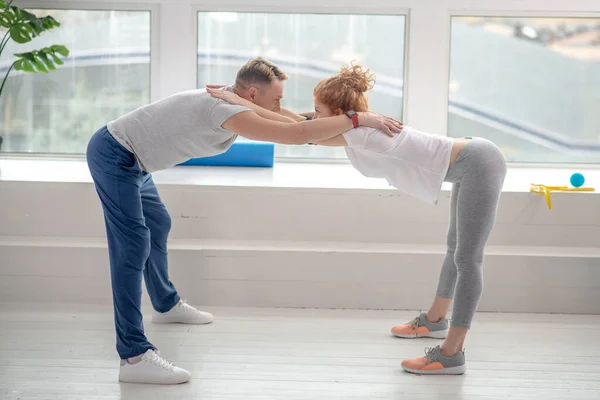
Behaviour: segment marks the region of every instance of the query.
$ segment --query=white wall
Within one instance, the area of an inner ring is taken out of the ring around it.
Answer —
[[[171,184],[161,183],[160,174],[157,179],[160,192],[172,215],[173,229],[170,238],[170,275],[184,297],[196,304],[251,306],[403,309],[426,308],[431,300],[445,251],[445,239],[448,222],[449,192],[445,191],[437,207],[429,206],[396,191],[381,189],[344,189]],[[484,296],[480,307],[481,311],[600,313],[600,213],[600,195],[553,194],[554,209],[549,211],[542,196],[521,192],[506,191],[502,196],[496,226],[486,251]],[[107,249],[100,205],[92,184],[86,179],[79,182],[26,182],[0,180],[0,301],[77,301],[87,303],[110,303]],[[195,169],[195,174],[211,174],[211,168]]]

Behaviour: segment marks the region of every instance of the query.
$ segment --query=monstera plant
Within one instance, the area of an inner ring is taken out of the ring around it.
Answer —
[[[19,7],[12,5],[13,0],[0,0],[0,35],[3,39],[0,43],[0,60],[7,43],[11,40],[17,43],[21,44],[29,42],[44,32],[59,27],[60,23],[51,16],[39,17]],[[33,73],[41,72],[46,73],[56,69],[56,65],[64,64],[58,56],[65,57],[69,55],[69,51],[65,46],[59,45],[54,45],[29,52],[14,54],[15,59],[10,66],[5,74],[0,87],[0,100],[5,84],[12,69]],[[0,151],[2,144],[2,138],[0,135]]]

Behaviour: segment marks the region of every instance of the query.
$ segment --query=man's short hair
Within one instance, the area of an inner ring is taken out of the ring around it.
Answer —
[[[288,77],[284,72],[280,70],[278,66],[271,62],[261,57],[257,57],[250,60],[243,66],[239,70],[236,77],[236,86],[241,86],[245,88],[258,84],[269,84],[274,81],[277,80],[283,81],[288,79]]]

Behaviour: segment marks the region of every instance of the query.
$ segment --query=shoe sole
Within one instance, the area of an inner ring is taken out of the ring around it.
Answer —
[[[406,371],[413,374],[422,375],[461,375],[465,373],[467,368],[465,363],[464,365],[453,367],[446,368],[438,370],[418,370],[407,368],[403,366],[402,368]]]
[[[179,320],[172,320],[165,318],[157,317],[153,317],[152,319],[152,323],[157,324],[176,324],[197,325],[201,325],[210,324],[214,322],[214,318],[210,320],[199,322],[183,322]]]
[[[434,332],[430,332],[422,334],[411,334],[409,335],[397,334],[393,332],[392,333],[393,336],[400,338],[410,339],[423,338],[445,339],[447,335],[447,331],[432,331]]]
[[[123,380],[119,377],[119,382],[124,383],[140,384],[157,385],[178,385],[182,384],[187,383],[191,380],[189,379],[184,381],[170,382],[164,383],[166,382],[151,382],[140,380],[133,380],[135,379],[129,380]]]

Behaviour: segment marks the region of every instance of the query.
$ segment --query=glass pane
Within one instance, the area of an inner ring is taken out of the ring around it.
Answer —
[[[62,26],[48,31],[28,43],[20,45],[11,41],[3,53],[3,59],[0,63],[0,72],[3,77],[13,60],[12,54],[33,50],[56,44],[65,45],[71,52],[64,65],[49,73],[22,73],[12,70],[2,94],[1,105],[0,136],[4,137],[2,152],[35,153],[61,153],[84,154],[90,136],[105,123],[121,115],[150,102],[150,11],[88,11],[66,10],[29,10],[39,16],[52,15]]]
[[[481,136],[500,144],[511,162],[578,163],[600,163],[600,56],[600,19],[578,18],[509,18],[487,17],[452,17],[448,129],[449,137]]]
[[[281,67],[288,75],[282,106],[297,112],[305,112],[314,110],[312,92],[317,82],[337,72],[342,65],[354,61],[375,71],[377,82],[373,91],[369,94],[370,108],[402,120],[405,30],[405,16],[365,15],[284,14],[242,13],[223,13],[201,12],[198,16],[198,87],[204,87],[206,83],[233,84],[238,69],[249,59],[256,56],[263,56]],[[332,148],[317,146],[292,146],[276,145],[276,157],[309,158],[346,158],[343,148]]]

